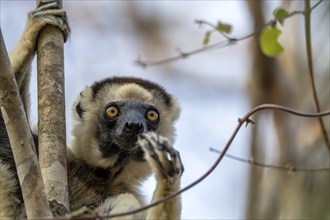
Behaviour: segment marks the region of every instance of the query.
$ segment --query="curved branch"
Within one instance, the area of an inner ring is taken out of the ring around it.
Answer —
[[[306,47],[307,57],[308,71],[308,75],[313,97],[314,102],[317,112],[320,112],[321,110],[316,89],[314,78],[313,61],[312,51],[311,28],[310,24],[311,22],[311,12],[312,8],[310,6],[310,0],[305,0],[305,27]],[[326,129],[324,124],[321,118],[319,118],[319,123],[322,131],[323,137],[329,151],[330,153],[330,143]]]

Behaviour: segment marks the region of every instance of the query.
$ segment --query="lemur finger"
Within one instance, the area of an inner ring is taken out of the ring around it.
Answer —
[[[172,150],[169,143],[166,138],[161,137],[154,133],[150,133],[142,135],[149,143],[153,148],[153,150],[157,155],[159,159],[162,168],[162,172],[163,176],[168,177],[172,177],[176,175],[177,175],[177,170],[175,164],[173,160],[173,156],[176,155],[176,152]]]
[[[50,15],[59,16],[65,17],[66,16],[66,12],[62,9],[59,6],[56,2],[49,2],[51,3],[46,3],[39,7],[38,7],[34,10],[29,13],[30,16],[35,17],[46,15]]]
[[[64,10],[60,9],[47,9],[49,10],[39,11],[31,14],[35,18],[37,18],[50,15],[61,17],[65,17],[66,16],[66,12]]]
[[[149,139],[146,139],[142,140],[142,142],[144,144],[142,144],[145,150],[147,151],[148,155],[156,161],[158,161],[160,163],[159,157],[158,156],[154,150],[154,149],[151,144],[148,140]]]
[[[70,34],[70,26],[65,11],[59,8],[56,2],[51,2],[53,3],[48,3],[44,5],[37,8],[36,10],[32,11],[29,15],[34,21],[37,20],[42,20],[45,24],[49,24],[57,27],[62,31],[64,38],[65,42],[68,38]]]
[[[49,3],[45,3],[38,7],[30,13],[34,13],[39,11],[43,11],[47,9],[59,9],[59,4],[56,2],[51,2]]]
[[[150,133],[143,135],[143,136],[153,148],[153,151],[156,153],[159,160],[163,167],[167,168],[168,166],[169,156],[168,156],[166,151],[164,151],[164,148],[160,141],[159,137],[154,133]]]
[[[68,28],[66,24],[63,20],[59,19],[54,16],[50,15],[46,15],[48,16],[42,17],[42,21],[45,25],[47,24],[52,25],[57,27],[61,30],[63,34],[65,39],[68,37],[69,33],[70,30]]]
[[[148,139],[155,147],[154,148],[160,159],[160,160],[165,167],[172,166],[170,165],[169,165],[171,157],[166,150],[164,144],[162,143],[164,139],[157,135],[153,133],[149,136],[151,137]]]
[[[163,166],[166,167],[167,176],[172,177],[176,175],[175,162],[175,157],[171,147],[169,147],[169,142],[165,139],[161,137],[159,137],[159,138],[156,143],[157,143],[158,147],[156,150],[162,159]]]
[[[159,143],[161,143],[162,147],[163,148],[168,152],[171,157],[171,158],[176,157],[177,153],[177,152],[170,144],[167,139],[163,137],[159,137]]]
[[[138,142],[139,146],[140,145],[144,151],[145,152],[147,161],[154,167],[162,173],[162,175],[166,175],[166,171],[163,166],[157,154],[154,150],[154,148],[148,138],[144,137],[139,137]],[[150,158],[150,159],[148,158],[149,156]]]
[[[174,149],[170,144],[167,139],[160,137],[160,142],[162,146],[167,152],[170,157],[170,167],[171,165],[170,171],[171,169],[173,173],[174,172],[171,176],[176,175],[181,175],[183,171],[183,167],[179,152]]]
[[[175,170],[177,175],[181,176],[184,171],[184,167],[181,159],[180,154],[177,150],[176,152],[176,156],[173,158],[173,162],[175,165]]]

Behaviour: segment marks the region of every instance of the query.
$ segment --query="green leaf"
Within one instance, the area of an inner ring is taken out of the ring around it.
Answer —
[[[227,34],[231,33],[232,29],[232,26],[229,24],[223,23],[219,21],[217,25],[217,30],[220,32],[227,33]]]
[[[262,32],[260,38],[260,46],[262,51],[265,55],[269,57],[273,57],[278,55],[284,51],[284,49],[278,41],[278,38],[282,32],[282,31],[276,28],[266,27],[262,30]]]
[[[289,14],[286,10],[282,8],[277,8],[279,9],[274,10],[273,14],[275,18],[275,19],[279,21],[281,25],[283,25],[285,20],[286,20],[287,17],[288,19]]]
[[[205,34],[204,38],[203,43],[205,46],[208,45],[210,39],[211,33],[211,31],[207,31]]]

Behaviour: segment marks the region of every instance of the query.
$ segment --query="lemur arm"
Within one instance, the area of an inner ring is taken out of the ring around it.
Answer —
[[[53,25],[61,29],[64,35],[65,40],[69,36],[70,30],[69,24],[66,18],[66,14],[64,10],[59,9],[57,3],[53,2],[39,7],[28,14],[28,18],[23,34],[15,48],[11,52],[9,55],[14,73],[17,73],[28,68],[32,61],[36,50],[37,40],[39,33],[42,28],[48,24]]]
[[[183,165],[182,165],[179,153],[170,145],[168,140],[164,137],[160,136],[153,132],[149,132],[140,135],[138,143],[144,151],[146,156],[145,157],[147,161],[153,170],[156,176],[157,185],[153,195],[152,201],[151,203],[155,202],[180,190],[180,180],[183,170]],[[181,219],[181,198],[180,195],[149,209],[145,212],[140,212],[133,215],[117,217],[113,219],[127,219],[125,220],[140,219],[152,220],[159,219]],[[100,214],[116,214],[134,210],[139,208],[144,205],[132,194],[128,193],[124,193],[117,196],[108,198],[98,209]]]
[[[174,149],[166,138],[159,136],[154,133],[148,133],[146,134],[142,134],[139,139],[139,143],[145,151],[147,160],[153,169],[155,173],[157,182],[157,186],[155,191],[153,195],[152,202],[155,202],[180,190],[180,182],[181,176],[183,172],[183,166],[180,157],[179,152]],[[146,219],[181,219],[181,199],[180,195],[175,197],[152,208],[148,210]]]

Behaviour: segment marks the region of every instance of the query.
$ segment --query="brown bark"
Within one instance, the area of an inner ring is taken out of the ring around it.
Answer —
[[[1,110],[7,130],[16,164],[17,172],[22,191],[24,202],[28,219],[37,218],[48,218],[52,217],[46,195],[43,183],[33,140],[20,95],[5,46],[1,30],[0,31],[0,83],[1,81],[0,90],[0,100]]]
[[[46,26],[41,32],[38,40],[37,53],[38,87],[38,120],[39,142],[39,161],[48,199],[53,203],[64,206],[61,212],[55,211],[59,214],[63,214],[69,210],[68,188],[67,177],[66,135],[65,118],[65,104],[64,81],[64,62],[63,47],[64,41],[62,32],[58,28],[51,26]]]

